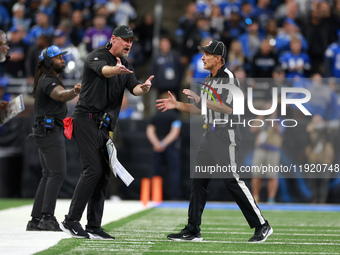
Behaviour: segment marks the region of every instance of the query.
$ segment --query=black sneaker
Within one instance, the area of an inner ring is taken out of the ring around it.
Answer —
[[[109,240],[114,240],[116,239],[112,236],[104,232],[102,228],[94,228],[86,226],[86,231],[89,235],[91,240],[92,239],[96,239]]]
[[[185,228],[180,231],[182,232],[170,234],[166,237],[170,240],[177,241],[187,241],[200,242],[204,239],[200,236],[202,235],[199,233],[194,234],[190,232],[187,228],[186,226]]]
[[[44,231],[62,231],[59,226],[59,224],[54,216],[49,216],[51,217],[43,217],[40,221],[38,225],[39,228]]]
[[[89,238],[89,236],[87,232],[85,232],[78,220],[70,221],[65,219],[63,222],[61,222],[59,226],[60,226],[61,230],[65,232],[73,237],[78,238]]]
[[[32,220],[28,222],[26,229],[26,231],[40,231],[42,230],[38,227],[39,221],[36,221]]]
[[[264,224],[260,226],[255,228],[255,232],[253,236],[248,241],[248,242],[255,243],[260,243],[265,242],[268,237],[273,233],[273,229],[272,229],[267,221],[266,220]]]

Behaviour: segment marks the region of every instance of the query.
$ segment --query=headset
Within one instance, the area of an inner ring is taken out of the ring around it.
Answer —
[[[43,56],[44,60],[43,58],[44,63],[47,67],[51,67],[53,66],[53,62],[52,58],[50,58],[47,54],[47,52],[48,48],[47,48],[43,50]]]
[[[109,50],[112,48],[112,44],[110,40],[106,45],[105,47],[108,51]]]

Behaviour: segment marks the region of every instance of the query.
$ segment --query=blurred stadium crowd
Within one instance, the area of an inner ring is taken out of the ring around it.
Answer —
[[[339,57],[340,19],[340,1],[304,0],[257,0],[198,0],[195,2],[189,3],[178,21],[177,28],[174,34],[170,34],[167,28],[161,28],[161,35],[176,39],[173,46],[179,51],[181,63],[186,67],[191,63],[195,65],[197,48],[204,40],[214,39],[223,41],[228,46],[228,68],[233,71],[242,68],[249,77],[270,78],[275,67],[280,65],[288,78],[297,76],[306,77],[318,73],[325,77],[340,77]],[[88,52],[105,45],[109,39],[114,28],[118,25],[126,24],[131,26],[140,38],[129,59],[137,65],[147,63],[151,56],[154,19],[152,10],[141,17],[137,17],[137,13],[130,1],[116,0],[40,0],[3,0],[0,4],[0,29],[8,32],[11,58],[2,70],[2,76],[15,78],[32,77],[37,59],[36,53],[47,45],[55,44],[64,49],[68,48],[70,52],[66,58],[68,65],[64,78],[81,78],[82,62]]]
[[[187,87],[197,78],[204,78],[208,74],[200,60],[202,53],[198,52],[197,46],[206,44],[212,39],[224,41],[228,49],[227,66],[239,78],[245,92],[248,86],[261,91],[257,94],[263,103],[271,99],[271,87],[287,86],[308,88],[312,93],[312,97],[307,107],[314,117],[305,119],[304,131],[308,137],[301,145],[305,162],[326,163],[338,162],[334,144],[337,139],[339,114],[338,96],[340,72],[340,0],[206,0],[188,1],[177,22],[168,27],[161,25],[159,43],[155,45],[154,38],[155,17],[153,11],[138,15],[133,1],[113,0],[4,0],[0,1],[0,29],[7,31],[10,49],[9,53],[10,59],[0,67],[0,99],[9,100],[11,96],[6,89],[11,86],[10,81],[17,78],[24,79],[29,92],[33,80],[35,69],[40,51],[53,43],[70,54],[65,55],[66,67],[63,79],[81,79],[84,60],[89,52],[99,47],[103,47],[108,42],[115,27],[124,24],[130,26],[139,39],[132,48],[129,59],[136,69],[137,78],[142,79],[151,73],[155,75],[153,86],[158,94],[171,89],[178,97],[182,88]],[[324,148],[331,157],[325,158],[320,153]],[[276,140],[283,136],[283,129],[278,129]],[[284,142],[275,140],[279,150]],[[132,117],[133,110],[123,118]],[[262,130],[260,133],[274,131]],[[175,11],[164,9],[163,12]],[[273,81],[263,80],[273,78]],[[320,201],[325,202],[324,196]]]

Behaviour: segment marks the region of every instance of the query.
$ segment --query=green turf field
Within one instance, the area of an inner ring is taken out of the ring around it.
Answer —
[[[182,242],[175,242],[165,239],[168,233],[179,231],[183,228],[187,218],[187,209],[153,208],[104,226],[106,231],[116,237],[115,241],[97,240],[80,240],[72,238],[62,240],[55,246],[38,254],[120,254],[124,255],[131,254],[173,254],[292,254],[340,254],[340,222],[339,212],[286,211],[261,211],[273,228],[274,232],[263,244],[251,244],[246,241],[254,234],[249,228],[243,216],[239,210],[212,210],[206,209],[204,213],[201,234],[204,239],[202,243]]]
[[[33,199],[0,199],[0,210],[16,207],[26,205],[33,204]]]

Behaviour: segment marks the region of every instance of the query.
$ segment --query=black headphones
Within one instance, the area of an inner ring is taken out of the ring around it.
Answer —
[[[108,51],[109,50],[112,48],[112,44],[110,40],[106,45],[105,47]]]
[[[52,58],[50,58],[47,54],[47,49],[49,48],[47,48],[43,50],[43,56],[44,60],[43,58],[44,63],[47,67],[51,67],[53,66],[53,62]]]

